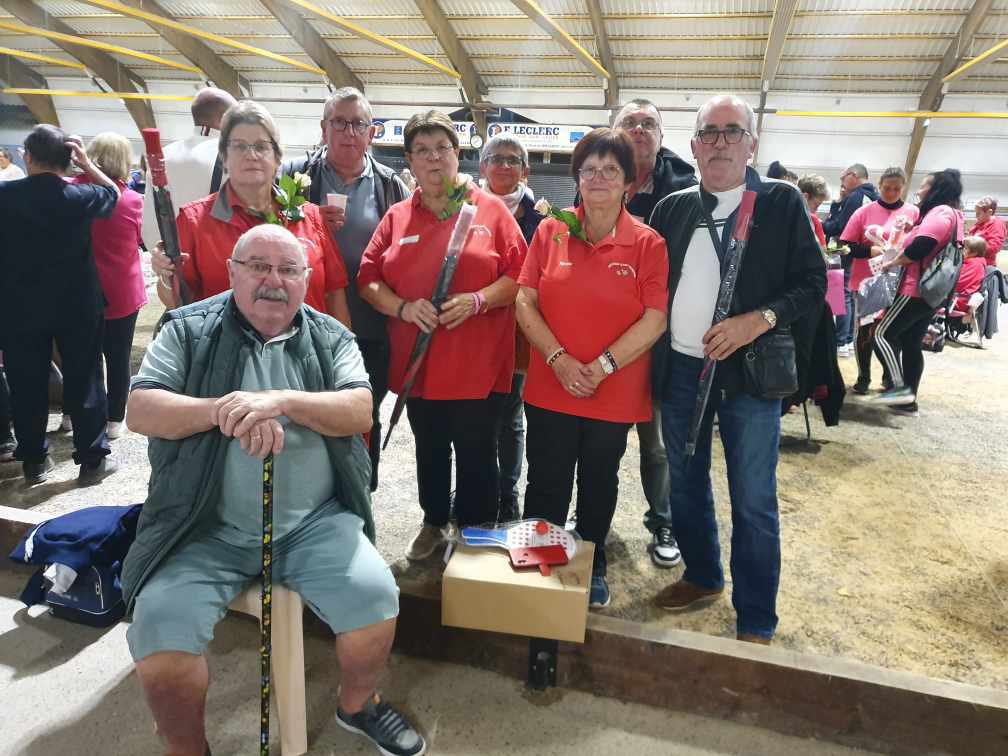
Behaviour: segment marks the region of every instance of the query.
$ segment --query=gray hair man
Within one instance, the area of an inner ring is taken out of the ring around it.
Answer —
[[[647,223],[656,204],[669,194],[697,184],[693,167],[671,150],[662,146],[663,126],[660,112],[655,104],[648,99],[636,98],[623,105],[613,119],[613,127],[626,132],[633,143],[637,175],[628,192],[627,210]],[[640,458],[640,474],[648,509],[645,513],[644,524],[653,535],[648,548],[653,564],[663,568],[674,567],[681,559],[672,531],[669,509],[669,479],[665,451],[661,438],[660,408],[656,401],[652,422],[637,424]]]
[[[776,485],[781,399],[766,398],[745,372],[746,347],[774,327],[781,331],[823,301],[826,287],[825,264],[801,194],[789,183],[762,179],[749,165],[757,142],[752,107],[735,95],[719,95],[700,107],[691,146],[700,171],[700,186],[674,193],[657,204],[650,224],[664,236],[670,259],[668,335],[658,341],[653,351],[652,384],[660,395],[671,485],[671,519],[685,565],[683,577],[660,592],[655,600],[659,607],[675,611],[721,595],[724,584],[710,475],[713,416],[716,412],[725,453],[732,512],[731,570],[738,639],[768,644],[777,626],[776,603],[780,566],[780,545]],[[721,265],[744,191],[756,192],[752,229],[745,255],[759,264],[742,263],[730,310],[734,315],[711,325],[722,281]],[[694,457],[687,459],[686,450],[704,357],[718,361],[711,400],[702,419]]]
[[[302,158],[284,162],[282,170],[285,174],[304,173],[312,179],[307,198],[319,206],[324,220],[342,255],[350,282],[345,292],[354,329],[374,393],[373,428],[370,438],[372,469],[371,490],[377,489],[381,430],[379,408],[387,392],[389,348],[384,317],[360,298],[356,285],[357,275],[364,250],[388,208],[406,198],[410,193],[393,170],[379,163],[369,151],[376,132],[371,104],[360,91],[351,86],[334,91],[325,104],[321,123],[323,143],[320,148]]]
[[[336,723],[373,740],[385,753],[418,754],[424,750],[424,739],[374,691],[394,637],[399,595],[393,577],[375,547],[369,490],[370,464],[360,435],[371,427],[371,390],[353,335],[338,320],[303,305],[310,272],[302,245],[287,229],[266,223],[249,230],[239,240],[227,265],[233,290],[170,312],[133,382],[129,406],[132,429],[149,437],[151,481],[134,543],[123,565],[123,595],[134,617],[127,638],[146,697],[169,753],[209,753],[203,718],[209,676],[203,653],[229,603],[261,573],[263,458],[274,455],[273,581],[298,593],[337,635],[336,652],[342,672]]]

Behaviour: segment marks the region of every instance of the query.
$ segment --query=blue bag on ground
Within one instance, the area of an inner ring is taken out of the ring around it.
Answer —
[[[100,506],[83,509],[44,522],[30,531],[9,556],[12,561],[22,564],[41,565],[29,580],[20,598],[28,606],[45,602],[54,616],[97,627],[107,627],[122,618],[125,610],[119,579],[122,561],[134,541],[141,505],[114,507]],[[68,569],[77,574],[69,586],[54,586],[44,573],[49,569],[49,575]]]

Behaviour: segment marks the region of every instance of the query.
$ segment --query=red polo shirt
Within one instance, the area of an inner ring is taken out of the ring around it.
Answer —
[[[645,308],[668,312],[668,258],[665,243],[657,233],[622,210],[613,234],[593,246],[568,235],[566,226],[551,217],[541,223],[534,237],[518,283],[538,290],[539,309],[555,337],[571,356],[586,364],[596,359],[644,315]],[[572,415],[621,423],[646,421],[652,418],[649,351],[602,381],[594,395],[586,399],[575,398],[563,388],[539,351],[533,348],[525,391],[525,400],[536,407]],[[583,220],[585,211],[579,207],[576,214]]]
[[[177,225],[181,250],[191,256],[183,271],[185,280],[195,300],[213,296],[231,288],[226,262],[240,236],[246,231],[264,222],[241,206],[225,184],[219,192],[183,206],[178,214]],[[325,294],[346,288],[349,281],[342,257],[323,222],[317,206],[307,202],[301,207],[305,218],[288,226],[289,230],[305,244],[312,271],[305,300],[308,305],[323,313],[327,312]]]
[[[472,316],[452,330],[438,326],[410,395],[432,400],[483,399],[493,392],[509,392],[515,357],[515,311],[514,304]],[[363,255],[356,282],[360,289],[380,280],[407,301],[431,299],[457,217],[440,220],[422,204],[420,189],[409,198],[391,207],[382,219]],[[467,237],[448,294],[474,292],[483,289],[504,276],[517,280],[528,248],[516,221],[501,199],[474,187],[468,201],[477,207],[473,230]],[[389,377],[390,390],[401,393],[409,357],[420,330],[415,325],[389,317],[387,324],[391,347]]]

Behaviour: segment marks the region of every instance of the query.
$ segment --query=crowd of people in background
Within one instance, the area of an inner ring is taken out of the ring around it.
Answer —
[[[200,666],[166,698],[177,651],[198,657],[238,582],[256,545],[240,521],[243,507],[258,508],[257,459],[280,452],[304,475],[288,494],[304,504],[282,526],[296,564],[326,563],[332,554],[316,541],[320,521],[337,523],[347,539],[374,539],[368,494],[380,487],[381,401],[410,387],[404,406],[413,437],[421,522],[405,556],[425,560],[452,538],[452,528],[538,517],[570,528],[595,545],[589,604],[601,608],[610,602],[606,540],[617,507],[620,466],[632,427],[638,434],[649,558],[661,569],[685,562],[685,573],[653,599],[662,609],[679,610],[715,599],[725,590],[710,474],[714,419],[725,451],[733,525],[730,569],[738,639],[769,644],[775,632],[780,550],[776,480],[782,402],[750,368],[771,336],[790,340],[792,351],[809,353],[810,321],[826,313],[827,267],[843,270],[842,309],[831,322],[831,358],[857,357],[856,395],[870,394],[873,354],[882,365],[882,388],[871,401],[916,415],[924,366],[921,342],[937,310],[918,291],[922,273],[947,245],[963,244],[967,256],[949,308],[969,312],[1006,237],[993,196],[976,201],[976,224],[966,229],[961,176],[954,168],[928,174],[910,204],[903,169],[887,168],[873,184],[866,165],[854,162],[840,175],[840,195],[820,221],[818,208],[832,198],[826,177],[793,173],[775,161],[764,178],[749,165],[758,142],[752,106],[732,95],[714,97],[700,108],[690,145],[696,168],[664,145],[661,112],[650,100],[634,99],[576,144],[570,163],[577,199],[567,215],[537,201],[527,181],[532,168],[525,144],[506,132],[490,138],[481,151],[478,177],[460,173],[461,144],[450,117],[433,109],[413,116],[402,131],[408,171],[398,174],[371,154],[375,115],[363,93],[348,87],[334,92],[323,107],[319,147],[284,163],[282,136],[266,107],[207,88],[192,102],[195,135],[165,148],[166,173],[177,204],[178,259],[168,256],[154,219],[151,184],[130,176],[135,159],[127,138],[104,132],[85,147],[54,126],[37,126],[23,141],[27,178],[0,148],[0,245],[5,273],[0,283],[0,460],[20,460],[27,484],[45,482],[54,466],[46,439],[49,375],[56,355],[81,485],[92,485],[116,470],[110,444],[129,427],[152,438],[151,502],[168,507],[157,481],[183,449],[224,482],[217,490],[194,472],[182,476],[226,550],[186,514],[174,535],[145,514],[137,538],[148,547],[190,533],[172,567],[144,568],[129,589],[140,613],[129,640],[163,736],[184,750],[204,746],[199,709],[185,704],[206,693]],[[423,739],[372,691],[394,629],[394,585],[382,564],[339,566],[349,577],[331,586],[302,581],[316,611],[341,635],[340,662],[351,667],[363,641],[379,645],[339,703],[342,724],[402,753],[420,753]],[[194,562],[225,586],[201,608],[197,634],[182,641],[156,629],[182,610],[161,603],[150,587],[191,590],[186,571]],[[130,357],[138,314],[147,301],[138,249],[149,248],[159,299],[168,311],[130,392]],[[431,302],[462,202],[475,206],[475,219],[443,303]],[[732,235],[747,191],[756,198],[746,255],[760,259],[727,277]],[[898,271],[898,286],[887,306],[865,313],[857,295],[867,278]],[[286,174],[298,182],[304,202],[278,196],[276,180]],[[432,336],[422,369],[409,373],[420,334]],[[710,400],[697,395],[711,364],[716,364]],[[353,420],[318,404],[328,396]],[[525,460],[528,480],[523,501],[517,488]],[[337,620],[334,606],[358,606]]]

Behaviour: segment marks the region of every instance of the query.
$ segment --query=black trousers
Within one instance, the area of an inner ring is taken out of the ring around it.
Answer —
[[[878,352],[896,387],[908,386],[917,394],[924,367],[924,359],[921,343],[935,310],[922,299],[899,294],[876,327],[875,339]]]
[[[4,371],[0,368],[0,442],[8,441],[11,437],[11,411],[9,390]]]
[[[124,421],[131,373],[130,362],[132,344],[138,312],[122,318],[105,320],[102,352],[105,360],[107,388],[108,420],[118,422]]]
[[[77,464],[95,464],[111,452],[105,432],[107,416],[107,401],[101,373],[101,359],[104,319],[100,312],[92,319],[67,323],[64,328],[53,332],[10,333],[4,343],[5,368],[10,389],[13,420],[18,446],[15,457],[23,462],[41,463],[47,453],[48,390],[51,355],[54,340],[59,349],[62,361],[64,404],[64,412],[69,413],[73,422],[74,460]]]
[[[495,522],[498,508],[497,430],[506,395],[502,393],[492,393],[484,400],[429,400],[418,398],[406,400],[407,415],[415,438],[419,497],[426,524],[442,527],[448,523],[451,511],[450,503],[452,451],[454,447],[456,471],[455,515],[459,527]]]
[[[525,403],[527,429],[526,445],[527,465],[527,483],[524,508],[524,518],[543,518],[562,527],[567,517],[576,470],[578,491],[576,504],[577,530],[582,538],[595,544],[594,571],[599,574],[606,574],[605,540],[611,526],[617,503],[619,466],[626,449],[630,423],[618,423],[579,417],[543,409]]]
[[[358,344],[372,388],[373,403],[372,426],[369,438],[369,452],[372,466],[371,491],[376,491],[378,484],[378,472],[382,435],[382,428],[380,420],[380,407],[388,392],[389,346],[387,340],[371,340],[359,339]]]

